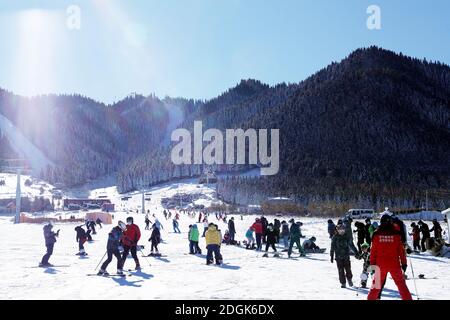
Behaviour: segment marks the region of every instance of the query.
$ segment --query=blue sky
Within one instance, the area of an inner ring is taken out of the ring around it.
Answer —
[[[162,98],[166,95],[207,99],[218,95],[245,78],[254,78],[269,84],[283,82],[298,82],[334,61],[339,61],[358,47],[377,45],[415,57],[441,61],[450,64],[450,1],[356,0],[226,0],[74,0],[30,1],[1,0],[0,8],[0,87],[25,95],[48,93],[79,93],[107,103],[116,101],[133,92],[145,94],[154,93]],[[374,4],[381,8],[382,30],[367,30],[367,7]],[[69,30],[66,26],[66,8],[76,4],[81,10],[81,30]]]

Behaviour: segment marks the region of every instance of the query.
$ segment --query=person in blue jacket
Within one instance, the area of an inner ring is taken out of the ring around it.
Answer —
[[[102,264],[98,275],[108,275],[108,272],[106,270],[107,267],[112,260],[112,257],[115,256],[117,260],[117,274],[123,274],[123,261],[120,252],[121,243],[120,241],[124,230],[126,226],[122,221],[118,221],[118,226],[114,227],[108,235],[107,248],[107,260]]]
[[[44,239],[45,237],[45,243],[47,250],[46,254],[42,257],[41,263],[38,265],[41,267],[49,267],[53,266],[53,265],[49,263],[49,259],[53,253],[54,245],[55,244],[57,240],[56,239],[59,235],[59,229],[56,233],[52,231],[53,227],[54,226],[50,223],[43,227]]]

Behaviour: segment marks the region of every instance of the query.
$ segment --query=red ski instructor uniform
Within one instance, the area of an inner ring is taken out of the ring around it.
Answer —
[[[390,273],[399,291],[402,300],[412,300],[411,294],[406,284],[402,270],[406,270],[407,262],[406,253],[399,232],[392,227],[392,225],[387,225],[382,227],[373,234],[372,244],[370,258],[370,264],[378,266],[380,274],[379,277],[375,275],[372,287],[368,295],[368,300],[377,300],[386,280],[387,274]],[[376,284],[376,279],[379,279],[380,283]]]

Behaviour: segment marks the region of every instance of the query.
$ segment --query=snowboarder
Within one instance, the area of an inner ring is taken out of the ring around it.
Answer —
[[[255,238],[253,236],[254,227],[250,227],[247,231],[245,235],[246,239],[247,239],[246,248],[247,249],[255,249]]]
[[[284,248],[283,252],[287,252],[289,247],[289,233],[290,235],[289,226],[288,224],[284,219],[281,224],[281,236],[283,240]]]
[[[137,244],[140,238],[141,234],[138,226],[134,222],[133,217],[127,217],[126,221],[127,223],[125,231],[123,232],[121,240],[123,245],[124,250],[122,254],[123,265],[125,264],[127,256],[130,252],[134,260],[136,265],[135,270],[140,270],[141,269],[138,257],[137,256]]]
[[[196,224],[195,224],[190,227],[190,229],[188,235],[189,244],[189,248],[190,254],[200,254],[202,253],[200,248],[198,244],[199,242],[199,232],[198,228]]]
[[[363,260],[363,270],[361,274],[361,285],[362,289],[367,287],[367,282],[369,274],[370,260],[370,245],[367,243],[363,243],[361,246],[362,253],[358,256],[358,259]]]
[[[173,227],[174,233],[181,233],[181,232],[178,226],[179,226],[179,224],[176,218],[174,218],[173,221]]]
[[[422,233],[422,237],[421,244],[422,252],[424,252],[427,250],[426,245],[425,245],[428,240],[430,237],[430,231],[428,225],[421,220],[418,223],[418,224],[420,228],[420,232]]]
[[[93,235],[97,234],[96,231],[96,227],[95,229],[96,224],[95,221],[91,220],[90,222],[89,220],[89,228],[92,232]]]
[[[378,269],[375,274],[373,284],[368,295],[368,300],[375,300],[379,299],[381,291],[387,278],[387,274],[390,273],[399,291],[402,300],[413,300],[404,278],[403,272],[406,272],[407,266],[406,252],[402,241],[400,232],[395,227],[391,216],[385,214],[381,219],[381,224],[379,228],[374,234],[372,240],[372,244],[370,258],[370,265],[376,265]]]
[[[420,243],[420,229],[418,225],[414,222],[411,224],[412,232],[411,234],[410,232],[410,236],[412,236],[413,240],[413,247],[414,251],[419,251],[421,250]]]
[[[59,235],[59,229],[56,233],[52,231],[53,226],[52,223],[49,223],[43,227],[43,231],[45,240],[45,243],[47,250],[46,254],[42,257],[41,263],[38,265],[41,267],[51,267],[54,266],[48,262],[50,258],[53,253],[54,245],[55,244],[57,240],[56,239]]]
[[[434,236],[435,240],[440,239],[442,239],[442,228],[437,219],[433,219],[432,224],[433,222],[433,227],[428,231],[433,232],[434,230]]]
[[[315,252],[319,252],[321,251],[320,247],[315,244],[316,240],[316,237],[312,236],[314,237],[312,237],[308,239],[303,242],[303,248],[305,251],[306,252],[314,253]]]
[[[223,258],[220,252],[221,240],[221,235],[216,225],[212,223],[209,226],[205,236],[207,252],[206,261],[207,259],[207,265],[213,263],[213,253],[217,265],[218,265],[222,264]]]
[[[304,249],[300,243],[300,238],[302,237],[301,230],[301,222],[297,222],[293,219],[292,218],[289,222],[291,223],[290,232],[290,242],[288,252],[289,259],[292,253],[293,245],[296,244],[299,251],[301,257],[304,257],[305,255]]]
[[[122,266],[123,268],[123,261],[119,249],[121,245],[120,243],[123,233],[126,228],[126,226],[122,221],[118,221],[118,226],[114,227],[108,235],[107,248],[107,258],[101,266],[98,275],[109,275],[107,271],[106,272],[107,267],[112,260],[112,257],[115,256],[117,260],[117,274],[122,275],[123,273]]]
[[[152,232],[150,237],[147,241],[151,242],[151,251],[150,255],[155,255],[154,250],[156,251],[156,255],[159,255],[158,247],[157,247],[160,242],[161,238],[159,229],[156,226],[156,224],[153,224],[152,228]]]
[[[259,218],[255,218],[255,223],[251,226],[255,232],[256,244],[257,248],[256,249],[257,251],[261,251],[262,249],[262,240],[263,230],[263,226]]]
[[[332,239],[332,238],[336,233],[336,226],[332,220],[330,218],[328,221],[328,230],[329,238]]]
[[[339,280],[341,284],[341,288],[346,288],[346,279],[349,286],[353,287],[352,277],[353,278],[351,267],[350,254],[350,250],[353,250],[354,253],[357,253],[357,249],[351,240],[348,236],[347,230],[346,226],[342,224],[337,226],[337,234],[333,236],[330,251],[331,263],[334,263],[335,259],[338,270]]]
[[[228,221],[228,229],[230,237],[230,243],[233,244],[234,244],[235,236],[236,233],[234,221],[234,217],[230,217],[232,218]]]
[[[263,257],[268,257],[268,250],[271,246],[275,253],[277,252],[275,245],[276,241],[276,232],[272,223],[270,223],[267,228],[266,237],[266,242],[265,255],[264,253]]]
[[[79,252],[76,254],[82,256],[87,255],[84,248],[84,244],[87,240],[87,236],[86,231],[81,227],[83,226],[78,226],[75,228],[76,234],[76,242],[78,243],[79,247]]]

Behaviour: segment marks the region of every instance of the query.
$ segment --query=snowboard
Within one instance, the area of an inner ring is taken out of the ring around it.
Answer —
[[[41,266],[37,265],[39,266],[32,266],[28,268],[57,268],[70,267],[70,265],[59,265],[45,266]]]
[[[321,254],[326,252],[326,250],[324,247],[323,249],[313,250],[305,250],[305,253],[308,254],[312,254],[319,253]]]
[[[280,253],[270,253],[270,255],[268,254],[263,254],[263,256],[261,257],[266,258],[270,258],[268,257],[277,258],[281,258],[283,255]]]
[[[157,254],[150,254],[145,257],[153,257],[157,258],[162,257],[167,257],[167,255]]]
[[[87,276],[95,276],[107,278],[110,277],[121,277],[123,278],[128,276],[132,276],[133,275],[121,274],[116,274],[102,275],[98,275],[97,273],[93,273],[91,274],[87,274]]]
[[[89,254],[85,253],[81,254],[82,253],[77,253],[74,255],[81,256],[86,256]]]

